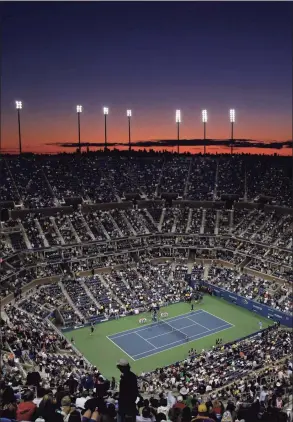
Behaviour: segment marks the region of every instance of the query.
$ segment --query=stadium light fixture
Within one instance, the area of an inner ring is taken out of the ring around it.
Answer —
[[[203,110],[202,111],[202,119],[204,130],[204,156],[206,153],[206,126],[208,118],[207,114],[207,110],[205,109]]]
[[[18,126],[19,144],[19,154],[23,153],[22,152],[22,144],[21,129],[20,112],[20,111],[22,108],[22,101],[15,101],[16,111],[17,109],[18,122]]]
[[[230,109],[230,121],[231,123],[235,123],[235,109]]]
[[[234,136],[234,131],[235,115],[235,109],[230,109],[229,113],[231,126],[231,154],[233,154],[233,150]]]
[[[126,115],[127,113],[128,121],[128,133],[129,147],[129,151],[131,151],[131,124],[132,110],[128,109]]]
[[[203,123],[207,123],[207,110],[202,110],[202,121]]]
[[[179,150],[180,136],[180,132],[181,116],[181,110],[176,110],[175,116],[175,120],[177,125],[177,152],[179,155]]]
[[[81,143],[80,126],[80,115],[82,112],[82,105],[77,105],[76,108],[78,123],[78,145],[79,153],[81,153]]]

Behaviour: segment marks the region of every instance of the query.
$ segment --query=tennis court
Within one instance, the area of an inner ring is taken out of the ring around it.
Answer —
[[[201,309],[171,318],[162,319],[158,322],[153,323],[108,336],[106,337],[134,361],[147,357],[202,338],[225,330],[234,326],[230,323],[206,311]]]

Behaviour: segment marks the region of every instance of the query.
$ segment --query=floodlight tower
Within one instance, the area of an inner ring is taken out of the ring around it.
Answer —
[[[128,133],[129,147],[129,151],[131,151],[131,124],[132,110],[128,109],[127,111],[128,123]]]
[[[22,101],[15,101],[16,107],[18,118],[18,125],[19,143],[19,154],[23,153],[22,152],[22,147],[21,132],[20,115],[20,111],[22,108]]]
[[[202,110],[202,119],[204,130],[204,155],[206,155],[206,132],[207,116],[207,110]]]
[[[229,115],[230,114],[231,131],[231,154],[233,154],[233,149],[234,135],[234,131],[235,115],[235,109],[230,109]]]
[[[181,116],[181,112],[180,110],[176,110],[175,118],[177,125],[177,152],[179,155],[179,151],[180,135],[180,130]]]
[[[82,107],[81,105],[77,105],[76,107],[78,122],[78,143],[79,153],[81,153],[81,144],[80,127],[80,115],[82,112]]]
[[[107,116],[109,113],[109,108],[107,107],[103,107],[104,121],[104,128],[105,138],[104,151],[108,150],[107,149]]]

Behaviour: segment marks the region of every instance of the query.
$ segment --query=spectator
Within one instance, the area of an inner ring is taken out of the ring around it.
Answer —
[[[135,421],[136,417],[136,400],[139,394],[138,389],[137,382],[137,378],[135,374],[130,370],[130,366],[128,362],[124,359],[120,359],[117,364],[117,368],[119,369],[121,373],[119,394],[118,407],[118,411],[122,422],[125,422],[126,418],[128,422]]]
[[[58,408],[57,405],[56,401],[51,394],[45,394],[43,398],[39,405],[39,406],[36,412],[37,417],[42,417],[45,421],[46,422],[53,422],[58,421],[58,419],[62,420],[61,415],[60,415],[56,412]]]
[[[192,422],[194,421],[199,422],[215,422],[213,419],[208,416],[208,410],[206,405],[204,404],[200,404],[198,407],[198,414],[193,420],[192,418]]]
[[[168,414],[170,407],[168,405],[167,399],[165,398],[161,398],[158,409],[158,413],[163,413],[167,418]]]
[[[189,407],[187,405],[186,407],[182,409],[181,418],[181,422],[191,422],[191,411]]]
[[[155,417],[153,416],[149,407],[144,407],[142,411],[142,415],[136,416],[136,422],[155,422]]]
[[[186,406],[184,402],[183,403],[183,398],[182,396],[178,396],[177,398],[177,402],[176,402],[173,407],[174,409],[178,408],[176,409],[181,409],[181,410],[185,408]]]
[[[16,413],[16,420],[19,421],[31,421],[35,415],[37,407],[33,401],[34,397],[34,393],[32,391],[28,390],[29,391],[26,391],[23,397],[23,401],[18,405]]]
[[[233,422],[232,416],[230,412],[231,411],[225,411],[222,418],[221,422]]]

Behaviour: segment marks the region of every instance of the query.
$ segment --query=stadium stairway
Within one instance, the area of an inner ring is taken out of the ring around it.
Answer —
[[[76,239],[77,243],[81,243],[81,240],[77,233],[77,232],[73,224],[72,223],[71,218],[70,220],[69,216],[66,216],[66,220],[71,230],[74,235],[75,239]]]
[[[123,303],[122,302],[115,294],[111,289],[110,287],[102,275],[103,274],[99,274],[97,275],[101,282],[105,287],[107,290],[111,292],[113,298],[122,306],[123,306]]]
[[[61,234],[57,225],[54,217],[52,216],[49,217],[52,223],[56,233],[57,233],[59,239],[62,245],[65,245],[65,242],[63,236]]]
[[[183,197],[186,198],[188,194],[188,192],[190,176],[192,168],[193,162],[192,157],[190,160],[188,172],[185,182],[183,194]]]
[[[200,230],[200,234],[204,234],[205,227],[206,215],[206,209],[203,209],[201,223]]]
[[[192,216],[192,208],[190,208],[188,214],[187,223],[185,233],[189,233],[190,229],[191,222]]]
[[[92,240],[95,240],[95,237],[90,228],[87,222],[82,213],[80,213],[80,218],[88,234]]]
[[[24,241],[28,249],[32,249],[32,245],[29,239],[25,229],[21,221],[19,219],[19,226],[21,231],[23,235]]]
[[[125,222],[129,229],[135,237],[136,235],[137,237],[137,234],[127,217],[126,218],[125,212],[124,210],[120,210],[120,214]]]
[[[59,285],[61,289],[63,294],[70,305],[82,321],[83,320],[85,319],[81,312],[79,310],[74,303],[70,297],[62,281],[59,281],[58,284]]]
[[[149,209],[143,209],[144,217],[145,218],[149,221],[150,221],[154,228],[155,232],[159,231],[158,230],[158,226],[154,219],[153,218],[151,214],[148,210]]]
[[[102,307],[101,306],[101,305],[96,299],[92,293],[86,285],[82,279],[78,279],[78,280],[80,284],[83,288],[88,296],[89,296],[96,306],[98,308]]]
[[[35,218],[35,223],[40,235],[42,240],[45,247],[50,247],[50,246],[47,239],[46,238],[42,228],[37,218]]]
[[[160,218],[158,225],[158,229],[160,233],[162,230],[162,226],[164,221],[166,210],[167,209],[163,208]]]
[[[110,212],[108,214],[111,221],[113,225],[118,232],[120,236],[120,237],[124,237],[123,233],[122,232],[117,223],[113,217]]]
[[[97,220],[98,224],[105,236],[107,240],[111,240],[111,238],[105,227],[102,222],[98,216],[96,216],[95,219]]]

